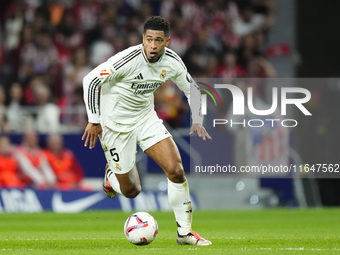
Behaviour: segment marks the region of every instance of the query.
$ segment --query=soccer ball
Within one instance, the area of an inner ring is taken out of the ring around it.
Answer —
[[[125,235],[130,242],[136,245],[146,245],[152,242],[156,237],[158,233],[158,225],[156,220],[149,213],[143,212],[137,212],[133,214],[126,220],[124,227],[124,231]]]

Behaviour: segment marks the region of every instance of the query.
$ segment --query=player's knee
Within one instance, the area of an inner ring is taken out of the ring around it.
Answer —
[[[128,198],[135,198],[141,191],[141,186],[139,185],[135,186],[132,186],[124,190],[122,190],[123,195]]]
[[[176,183],[183,183],[185,181],[185,177],[183,167],[182,168],[181,164],[175,164],[172,169],[168,172],[168,179],[173,182]]]

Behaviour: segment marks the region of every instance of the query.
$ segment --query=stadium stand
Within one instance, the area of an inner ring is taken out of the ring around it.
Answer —
[[[150,15],[160,15],[168,19],[172,26],[170,47],[182,57],[193,77],[221,78],[225,81],[238,77],[275,77],[277,72],[268,60],[268,56],[277,55],[277,50],[268,47],[268,34],[274,22],[275,0],[260,1],[256,0],[204,1],[200,0],[134,1],[82,0],[35,0],[3,0],[0,5],[0,82],[3,92],[0,109],[0,124],[1,132],[10,135],[13,143],[20,143],[21,135],[28,131],[35,130],[41,135],[58,132],[72,140],[69,135],[75,133],[77,138],[88,122],[82,97],[82,77],[95,66],[112,55],[132,45],[141,43],[142,25]],[[166,82],[155,94],[155,107],[159,115],[171,128],[186,128],[190,125],[187,102],[182,92],[171,82]],[[88,168],[93,167],[95,162],[88,162],[87,158],[74,151],[84,169],[86,177],[100,175],[91,173]],[[78,148],[75,142],[67,148]]]

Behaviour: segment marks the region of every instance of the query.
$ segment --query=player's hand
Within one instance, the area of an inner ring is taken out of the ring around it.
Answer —
[[[191,128],[190,131],[189,135],[191,135],[195,132],[197,132],[198,136],[203,138],[203,140],[206,140],[207,137],[209,140],[212,140],[211,136],[210,136],[206,130],[202,125],[198,123],[194,123]]]
[[[101,124],[97,123],[88,123],[87,127],[86,128],[82,137],[82,141],[83,140],[86,138],[84,146],[87,147],[87,146],[90,141],[89,148],[89,149],[93,149],[96,144],[98,135],[100,140],[102,139],[102,129]]]

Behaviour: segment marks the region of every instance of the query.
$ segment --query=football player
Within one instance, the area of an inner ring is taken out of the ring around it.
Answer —
[[[114,198],[118,192],[128,198],[134,198],[141,192],[141,186],[135,162],[137,145],[163,169],[168,179],[168,197],[174,212],[178,227],[177,240],[178,244],[201,245],[211,245],[210,241],[203,238],[191,229],[192,217],[192,206],[189,195],[189,188],[178,149],[171,136],[154,110],[154,91],[166,81],[170,79],[184,92],[188,100],[192,114],[192,125],[190,131],[190,135],[197,131],[199,137],[212,139],[202,125],[203,119],[201,112],[201,96],[200,91],[181,59],[176,53],[167,47],[170,41],[169,33],[170,23],[157,15],[148,19],[144,25],[143,43],[129,48],[113,56],[86,75],[83,80],[84,96],[89,121],[82,138],[90,149],[95,147],[98,135],[108,163],[106,167],[103,187],[107,197]],[[101,86],[100,99],[100,110],[98,104],[98,90]]]

